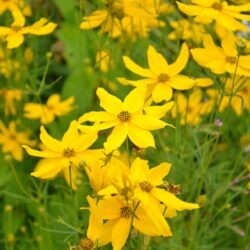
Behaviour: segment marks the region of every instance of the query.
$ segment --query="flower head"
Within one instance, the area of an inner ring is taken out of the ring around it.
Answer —
[[[2,152],[6,154],[6,153],[10,153],[13,157],[14,159],[18,161],[22,161],[23,157],[23,153],[22,146],[24,144],[31,146],[35,146],[35,141],[30,140],[29,137],[30,133],[28,132],[18,132],[16,129],[16,125],[14,121],[11,121],[8,126],[6,128],[2,121],[0,121],[0,143],[2,146]]]
[[[80,123],[88,121],[95,122],[92,129],[101,130],[114,127],[112,131],[104,145],[106,152],[109,153],[118,148],[124,142],[127,137],[137,146],[143,148],[150,147],[155,147],[155,142],[153,136],[149,131],[152,130],[156,130],[164,127],[168,124],[153,116],[142,113],[145,105],[146,91],[147,90],[145,86],[141,86],[134,89],[127,95],[123,102],[121,100],[107,92],[102,88],[97,88],[97,95],[100,100],[100,106],[106,111],[92,112],[84,114],[79,120]]]
[[[248,28],[241,22],[236,19],[245,20],[250,20],[250,16],[240,12],[246,12],[250,10],[250,4],[238,5],[239,6],[229,5],[226,1],[212,0],[192,0],[190,1],[196,5],[189,5],[178,2],[177,3],[179,9],[186,14],[191,16],[195,16],[195,21],[200,22],[205,24],[210,23],[214,21],[219,25],[223,27],[224,29],[233,31],[240,30],[244,31]]]
[[[131,84],[135,86],[147,85],[152,94],[153,100],[156,102],[160,102],[164,100],[169,101],[172,97],[173,93],[173,89],[181,90],[190,89],[195,85],[196,81],[190,77],[180,74],[179,74],[184,68],[188,61],[189,56],[189,52],[187,44],[183,43],[180,53],[178,57],[174,63],[169,64],[162,54],[158,53],[153,46],[149,46],[147,52],[147,56],[149,68],[143,68],[132,61],[129,57],[125,56],[123,58],[126,67],[133,72],[143,77],[143,79],[135,81],[128,80],[121,78],[117,79],[124,83]]]
[[[26,103],[24,107],[24,112],[25,110],[24,117],[25,117],[29,119],[40,119],[40,120],[42,124],[46,124],[52,122],[57,117],[65,115],[71,111],[73,109],[74,97],[70,97],[67,99],[63,101],[60,100],[60,95],[58,94],[52,94],[48,99],[46,104],[30,103]]]
[[[86,162],[90,161],[94,159],[103,157],[103,153],[99,150],[94,150],[88,149],[97,139],[97,133],[80,134],[78,130],[78,124],[76,121],[72,121],[68,129],[63,136],[61,141],[53,138],[48,134],[43,126],[41,127],[40,138],[42,143],[43,148],[41,151],[33,149],[25,145],[23,146],[29,155],[46,158],[46,161],[43,161],[38,164],[35,170],[31,175],[41,178],[45,179],[54,177],[65,168],[69,171],[71,167],[79,167],[79,163],[86,161]]]

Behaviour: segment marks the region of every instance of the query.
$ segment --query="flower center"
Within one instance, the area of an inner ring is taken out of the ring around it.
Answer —
[[[17,32],[21,30],[23,28],[21,26],[13,25],[12,27],[12,31],[13,30]]]
[[[158,82],[165,82],[169,80],[169,76],[167,74],[161,73],[158,77]]]
[[[92,240],[88,238],[81,240],[80,245],[82,250],[89,250],[93,249],[94,244]]]
[[[120,208],[120,216],[124,218],[129,219],[132,215],[133,212],[131,207],[127,206],[124,206]]]
[[[214,9],[219,10],[217,11],[221,11],[223,9],[223,5],[219,2],[214,2],[211,7]]]
[[[146,181],[143,181],[139,183],[139,185],[142,191],[149,193],[150,193],[153,188],[153,186],[150,182]]]
[[[70,148],[68,147],[64,149],[63,152],[63,156],[67,158],[71,158],[71,157],[75,156],[76,153],[75,152],[73,148]]]
[[[228,57],[227,56],[226,61],[231,64],[235,64],[236,62],[236,57]]]
[[[124,122],[128,122],[131,118],[131,113],[130,113],[127,111],[122,111],[118,114],[117,118],[121,121]]]

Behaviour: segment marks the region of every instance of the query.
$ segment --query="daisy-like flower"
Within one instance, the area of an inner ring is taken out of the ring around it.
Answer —
[[[135,197],[139,200],[146,205],[152,205],[152,200],[156,200],[163,203],[166,206],[179,211],[186,209],[190,210],[195,209],[200,207],[196,204],[185,202],[179,199],[173,194],[168,191],[160,187],[164,184],[163,178],[168,174],[170,170],[171,164],[164,162],[157,166],[150,169],[147,161],[137,158],[132,163],[130,171],[131,177],[136,187],[134,191]]]
[[[156,102],[160,102],[164,100],[169,101],[172,97],[173,93],[173,89],[182,90],[190,89],[195,85],[196,81],[193,79],[187,76],[179,74],[184,68],[188,61],[189,55],[188,45],[185,42],[182,47],[179,55],[175,62],[169,65],[167,61],[162,54],[158,53],[153,46],[149,46],[147,52],[147,57],[149,68],[144,68],[138,65],[132,61],[129,57],[126,56],[122,57],[126,67],[133,72],[138,75],[144,77],[144,79],[133,81],[122,78],[117,79],[122,83],[127,84],[131,84],[135,86],[147,85],[152,93],[153,100]]]
[[[114,250],[121,250],[125,244],[128,237],[131,229],[134,228],[140,232],[147,235],[152,236],[163,236],[167,237],[173,235],[168,225],[163,216],[158,221],[151,213],[151,217],[147,214],[143,207],[138,202],[134,202],[131,200],[125,200],[120,196],[116,196],[108,199],[103,199],[98,202],[99,215],[102,219],[107,221],[106,225],[107,234],[110,235],[110,240],[112,244]],[[157,213],[159,211],[154,211]]]
[[[171,20],[170,25],[174,30],[168,36],[169,39],[172,40],[182,39],[186,41],[189,40],[191,40],[195,42],[195,43],[199,43],[201,42],[204,35],[206,33],[205,28],[202,24],[196,23],[195,22],[188,19],[180,19],[182,20],[172,21]]]
[[[16,16],[14,16],[15,20],[11,25],[11,27],[8,27],[0,26],[0,36],[4,38],[7,42],[7,48],[10,49],[16,48],[20,46],[24,41],[24,35],[29,34],[41,36],[42,35],[46,35],[52,33],[55,29],[57,25],[56,23],[50,22],[45,18],[41,18],[40,20],[29,26],[24,26],[25,24],[25,20],[24,16],[20,15]]]
[[[29,155],[46,158],[46,161],[43,161],[38,164],[34,172],[31,173],[31,175],[44,179],[53,178],[59,173],[66,168],[69,172],[71,167],[79,167],[79,163],[83,162],[87,162],[97,158],[102,158],[103,154],[101,150],[94,150],[88,149],[97,139],[97,133],[79,134],[78,128],[78,124],[76,121],[72,121],[68,129],[65,133],[61,141],[53,138],[47,133],[43,126],[41,127],[40,138],[43,145],[41,151],[33,149],[25,145],[23,146]]]
[[[16,130],[16,125],[14,121],[11,121],[8,126],[8,127],[5,126],[1,120],[0,122],[0,145],[2,145],[2,152],[5,154],[10,153],[13,157],[14,159],[18,161],[22,161],[23,157],[22,143],[23,144],[27,144],[25,145],[34,146],[36,142],[29,139],[30,132],[26,131],[27,132],[20,132]]]
[[[250,55],[239,55],[236,45],[236,37],[229,31],[226,36],[224,36],[221,42],[221,47],[217,46],[210,35],[205,35],[203,40],[203,44],[204,48],[196,48],[191,50],[191,53],[195,61],[202,66],[209,68],[213,72],[217,74],[222,74],[226,72],[233,74],[236,73],[237,75],[250,76]]]
[[[195,21],[200,22],[205,24],[210,23],[214,21],[220,26],[227,30],[233,31],[238,30],[246,31],[247,27],[241,22],[236,19],[245,20],[250,20],[250,15],[242,13],[240,12],[246,12],[250,11],[250,3],[245,4],[236,6],[227,4],[227,1],[211,0],[192,0],[190,1],[196,5],[190,5],[184,4],[180,2],[177,2],[178,7],[181,11],[190,16],[195,16]]]
[[[74,97],[70,97],[67,99],[63,101],[60,100],[60,95],[58,94],[52,94],[48,99],[46,104],[32,103],[26,103],[24,107],[24,117],[28,118],[29,119],[40,119],[41,123],[43,124],[47,124],[53,121],[57,117],[59,117],[67,114],[72,110],[74,109],[73,102],[74,104]]]
[[[107,0],[105,2],[106,8],[94,11],[88,16],[83,17],[83,21],[80,25],[80,28],[85,30],[99,27],[101,28],[100,33],[108,33],[112,37],[117,37],[121,36],[125,34],[133,38],[136,36],[147,36],[149,29],[154,27],[163,26],[165,23],[157,19],[160,13],[166,13],[171,11],[171,7],[165,3],[159,0]]]
[[[214,104],[214,100],[209,100],[206,98],[204,98],[203,94],[201,89],[197,88],[191,93],[188,97],[181,93],[177,93],[176,97],[176,101],[175,104],[176,104],[172,110],[172,116],[175,118],[179,116],[180,116],[180,121],[181,125],[190,124],[199,124],[203,115],[208,114],[212,109]]]
[[[79,120],[80,124],[87,121],[95,122],[92,129],[101,130],[114,127],[111,133],[104,144],[104,147],[107,154],[118,148],[124,142],[127,137],[137,146],[141,148],[151,147],[155,147],[155,143],[153,135],[148,130],[157,130],[162,128],[170,124],[168,124],[153,116],[145,114],[143,114],[143,109],[145,105],[146,92],[147,90],[145,86],[141,86],[134,89],[127,95],[123,102],[116,97],[110,94],[102,88],[97,88],[97,95],[100,100],[100,106],[106,111],[92,112],[84,114]]]
[[[21,90],[19,89],[0,89],[0,98],[1,96],[4,100],[4,111],[6,115],[13,114],[11,115],[16,115],[16,101],[20,101],[22,97],[23,94]]]

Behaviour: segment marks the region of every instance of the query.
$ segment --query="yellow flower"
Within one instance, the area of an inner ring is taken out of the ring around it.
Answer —
[[[190,50],[195,61],[202,66],[209,68],[213,72],[217,74],[222,74],[226,72],[233,74],[235,73],[238,75],[250,76],[250,55],[238,55],[238,52],[236,48],[236,37],[229,31],[226,36],[222,39],[221,43],[221,47],[217,46],[213,41],[212,37],[210,35],[206,35],[203,40],[204,48],[198,48]],[[237,71],[236,69],[237,66]]]
[[[140,80],[135,81],[127,80],[123,78],[118,78],[122,83],[127,84],[131,84],[135,86],[148,85],[149,87],[149,91],[151,91],[154,102],[160,102],[164,100],[169,101],[172,97],[173,93],[173,89],[182,90],[190,89],[195,85],[196,81],[193,79],[187,76],[179,74],[184,68],[188,61],[189,55],[188,45],[185,42],[182,47],[179,55],[175,62],[169,65],[167,61],[162,54],[158,53],[153,46],[149,46],[147,52],[147,56],[149,68],[143,68],[138,65],[132,61],[129,57],[125,56],[123,58],[126,67],[135,73],[145,78]]]
[[[195,42],[195,43],[199,43],[201,42],[203,37],[206,32],[204,26],[200,24],[194,22],[188,19],[180,19],[182,20],[172,21],[170,22],[170,26],[175,29],[174,30],[174,31],[169,34],[168,37],[171,40],[183,39],[184,40],[191,40]]]
[[[131,167],[130,172],[132,180],[133,180],[136,187],[134,191],[135,197],[139,200],[145,205],[145,209],[153,205],[153,201],[162,202],[167,207],[169,207],[178,211],[181,211],[185,209],[192,210],[200,207],[196,204],[185,202],[179,199],[173,194],[166,190],[160,187],[164,184],[163,178],[169,173],[171,164],[166,162],[162,163],[159,165],[150,169],[148,163],[148,161],[138,158],[133,161]]]
[[[158,19],[158,15],[161,13],[166,13],[171,11],[170,6],[163,2],[159,0],[106,0],[105,5],[106,9],[96,10],[92,12],[89,16],[83,17],[83,20],[79,27],[82,29],[90,29],[94,28],[101,27],[101,33],[108,33],[112,37],[118,37],[124,35],[134,38],[136,36],[147,36],[150,28],[162,26],[165,24]]]
[[[41,126],[40,138],[43,144],[43,151],[35,150],[25,145],[23,146],[29,155],[46,158],[46,161],[41,162],[37,166],[34,172],[31,173],[31,175],[44,179],[53,178],[62,171],[70,171],[71,167],[75,168],[79,167],[79,164],[86,161],[87,162],[93,159],[103,157],[103,153],[99,150],[94,150],[88,149],[97,139],[97,133],[79,134],[78,129],[78,124],[76,121],[72,121],[68,129],[65,133],[61,141],[53,138],[47,133],[43,126]]]
[[[34,146],[35,142],[29,139],[30,132],[18,132],[16,129],[16,125],[14,121],[11,121],[8,126],[6,128],[2,121],[0,121],[0,143],[2,146],[2,151],[4,154],[9,153],[12,155],[14,159],[18,161],[22,161],[23,157],[23,153],[22,146],[20,145],[24,144],[32,146]]]
[[[97,95],[100,100],[100,106],[106,111],[92,112],[84,114],[79,120],[80,123],[88,121],[95,122],[93,128],[97,130],[102,130],[114,127],[112,131],[104,145],[107,154],[121,146],[127,137],[137,146],[143,148],[150,147],[155,147],[155,143],[153,135],[148,130],[157,130],[164,127],[169,124],[166,123],[153,116],[143,114],[143,107],[145,106],[146,90],[145,85],[134,89],[127,95],[123,102],[121,100],[107,92],[102,88],[97,88]]]
[[[163,236],[167,237],[172,235],[171,231],[168,225],[163,216],[162,215],[161,220],[157,220],[151,213],[151,217],[147,214],[143,208],[140,203],[129,200],[125,200],[120,196],[116,196],[108,199],[103,199],[98,202],[99,215],[102,219],[107,221],[106,224],[108,224],[106,228],[107,232],[106,233],[110,235],[110,239],[112,246],[114,250],[121,250],[125,244],[130,232],[133,227],[144,234],[151,236]]]
[[[208,114],[212,109],[213,107],[214,102],[212,101],[206,100],[203,96],[201,89],[196,89],[191,93],[189,97],[187,97],[183,94],[181,93],[177,93],[176,98],[176,104],[172,110],[172,114],[174,118],[180,116],[180,121],[181,125],[190,124],[194,125],[200,123],[202,115]]]
[[[20,101],[22,97],[22,91],[18,89],[0,89],[0,96],[3,97],[4,101],[4,111],[6,115],[13,114],[11,115],[16,115],[16,106],[15,102],[18,101]]]
[[[231,75],[231,78],[227,79],[224,90],[225,94],[222,98],[219,109],[221,113],[226,107],[231,106],[237,115],[241,115],[244,109],[248,110],[249,112],[250,108],[250,78],[240,77],[239,76],[234,79]]]
[[[23,43],[24,39],[24,35],[28,34],[39,35],[45,35],[49,34],[54,31],[57,25],[56,23],[50,22],[45,18],[41,18],[40,20],[36,22],[32,25],[28,26],[25,27],[25,18],[21,15],[13,17],[15,18],[15,19],[10,28],[8,27],[0,26],[0,36],[4,37],[4,38],[7,42],[7,47],[8,49],[12,49],[18,47]]]
[[[48,99],[46,104],[30,103],[25,104],[24,109],[24,117],[28,118],[29,119],[40,119],[40,120],[42,124],[46,124],[52,122],[57,117],[65,115],[74,109],[73,102],[74,104],[74,97],[70,97],[67,99],[61,102],[60,99],[60,95],[58,94],[52,94]]]
[[[250,11],[250,4],[238,5],[239,6],[229,5],[226,1],[212,0],[192,0],[190,1],[196,5],[190,5],[184,4],[180,2],[177,2],[178,7],[181,11],[190,16],[195,16],[195,21],[200,22],[205,24],[210,23],[214,21],[219,25],[228,30],[233,31],[238,30],[246,31],[247,27],[241,22],[235,19],[246,20],[250,20],[250,16],[247,14],[243,14],[240,12],[246,12]]]

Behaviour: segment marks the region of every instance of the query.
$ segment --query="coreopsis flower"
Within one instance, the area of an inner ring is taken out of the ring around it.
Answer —
[[[60,100],[60,95],[58,94],[52,94],[48,99],[46,104],[32,103],[26,103],[24,107],[24,117],[28,118],[29,119],[40,119],[40,120],[42,124],[46,124],[50,123],[55,120],[56,117],[59,117],[67,114],[72,110],[74,109],[73,102],[74,104],[74,97],[70,97],[63,101]]]
[[[163,217],[173,217],[177,215],[175,211],[181,211],[185,209],[191,210],[200,207],[196,204],[185,202],[177,198],[169,189],[165,188],[163,178],[167,175],[170,170],[170,163],[162,163],[159,165],[150,169],[147,161],[137,157],[132,163],[130,168],[127,163],[114,157],[113,156],[107,165],[108,169],[107,173],[109,186],[99,191],[98,195],[104,198],[98,201],[99,216],[112,225],[110,229],[111,241],[114,249],[121,249],[125,242],[131,229],[131,226],[135,227],[138,231],[150,236],[171,236],[172,234],[171,230],[165,218]],[[123,214],[125,208],[128,213],[126,220]],[[121,235],[116,240],[115,237],[117,234]],[[165,207],[162,206],[163,203]],[[130,227],[128,226],[130,222]]]
[[[164,184],[163,178],[169,173],[171,165],[170,163],[165,162],[153,168],[149,168],[148,162],[147,160],[143,160],[138,157],[133,162],[131,166],[130,172],[131,178],[135,186],[134,192],[134,196],[143,203],[146,207],[151,205],[152,207],[152,202],[155,201],[162,202],[167,207],[180,211],[186,209],[190,210],[198,208],[198,205],[196,204],[185,202],[179,199],[172,193],[160,187]]]
[[[29,34],[41,36],[42,35],[46,35],[52,33],[55,29],[57,25],[56,23],[50,22],[45,18],[41,18],[40,20],[29,26],[25,26],[25,20],[24,16],[20,15],[16,16],[14,16],[15,20],[14,21],[11,25],[11,27],[8,27],[0,26],[0,37],[2,37],[6,40],[8,49],[11,49],[19,47],[24,41],[24,35]]]
[[[118,37],[125,34],[133,38],[135,36],[147,36],[149,29],[155,27],[163,26],[165,24],[161,21],[157,19],[160,13],[167,13],[172,9],[166,4],[161,1],[157,0],[125,0],[107,0],[105,2],[106,8],[99,10],[95,10],[88,16],[83,17],[83,20],[79,27],[82,29],[90,29],[100,27],[101,29],[101,33],[108,33],[112,37]]]
[[[170,228],[163,216],[158,221],[151,213],[151,217],[146,213],[145,208],[141,206],[140,202],[136,202],[131,200],[126,200],[120,196],[115,196],[108,199],[103,199],[98,202],[99,215],[102,219],[106,221],[107,227],[106,225],[107,234],[109,235],[112,246],[114,250],[121,250],[125,244],[128,238],[130,232],[133,227],[140,232],[147,235],[152,236],[162,236],[167,237],[172,235]],[[157,213],[159,211],[154,211]]]
[[[184,39],[182,40],[188,41],[186,40],[191,40],[196,43],[200,43],[201,42],[203,37],[206,32],[204,25],[197,23],[188,19],[181,19],[179,20],[170,22],[170,26],[175,30],[168,34],[168,38],[171,40]]]
[[[242,77],[237,76],[239,77],[233,78],[231,75],[231,78],[227,79],[224,89],[224,94],[221,100],[219,108],[219,111],[222,112],[226,107],[231,106],[237,115],[241,115],[242,113],[245,109],[249,111],[250,109],[250,78]]]
[[[25,145],[23,146],[29,155],[35,156],[37,157],[46,158],[46,160],[39,163],[36,167],[35,171],[30,174],[43,179],[53,178],[63,170],[69,171],[73,168],[78,168],[81,163],[90,161],[94,159],[103,157],[103,154],[101,150],[95,150],[87,149],[97,140],[97,134],[93,132],[86,134],[79,134],[78,128],[78,124],[76,121],[72,121],[68,129],[63,136],[61,141],[58,140],[52,137],[48,134],[43,126],[41,126],[40,131],[40,139],[42,143],[42,149],[41,151],[33,149]]]
[[[143,79],[135,81],[127,80],[123,78],[118,78],[122,83],[127,84],[131,84],[137,86],[145,85],[149,87],[149,91],[151,91],[154,102],[160,102],[164,100],[169,101],[172,97],[173,93],[173,89],[182,90],[190,89],[195,85],[196,81],[190,77],[180,74],[179,74],[184,68],[188,61],[189,55],[188,45],[185,42],[182,47],[179,55],[175,62],[169,65],[167,61],[162,54],[158,53],[153,46],[149,46],[147,52],[147,57],[149,68],[144,68],[138,65],[132,61],[129,57],[125,56],[123,58],[126,68],[139,75],[143,77]]]
[[[195,61],[202,66],[208,68],[213,72],[217,74],[222,74],[227,72],[233,74],[245,76],[250,76],[250,55],[239,55],[236,45],[236,37],[229,31],[226,36],[225,35],[221,42],[221,47],[217,46],[210,35],[205,35],[203,40],[203,44],[204,48],[199,48],[191,49],[191,53]]]
[[[14,75],[15,80],[16,79],[19,79],[21,70],[20,69],[20,62],[19,62],[15,60],[11,59],[11,54],[7,51],[0,48],[0,74],[4,75],[4,77],[9,78],[9,77]]]
[[[12,14],[13,17],[23,15],[28,16],[32,13],[31,12],[30,6],[25,3],[25,1],[21,0],[0,0],[0,15],[2,15],[5,11],[9,10]]]
[[[12,155],[14,159],[18,161],[22,161],[23,159],[23,152],[22,145],[25,144],[30,146],[34,146],[35,145],[35,141],[29,139],[30,133],[30,131],[23,131],[21,132],[16,130],[16,123],[12,120],[8,125],[8,127],[5,126],[1,120],[0,122],[0,145],[2,145],[2,152],[5,154],[9,153]]]
[[[188,124],[193,124],[191,125],[199,124],[201,120],[203,115],[208,114],[212,110],[214,103],[214,101],[209,100],[206,98],[204,98],[203,94],[201,89],[195,89],[190,95],[189,97],[188,97],[181,93],[177,93],[176,97],[176,101],[175,104],[176,104],[172,110],[172,116],[176,118],[176,117],[180,116],[180,123],[181,125]]]
[[[141,148],[155,147],[155,143],[153,135],[148,131],[153,130],[158,130],[170,124],[164,122],[157,118],[143,113],[143,109],[145,105],[146,92],[147,90],[145,86],[141,86],[132,90],[126,97],[123,102],[115,96],[108,93],[104,88],[97,88],[97,95],[100,100],[100,105],[105,111],[94,112],[94,111],[87,113],[80,117],[79,122],[82,123],[87,121],[94,122],[93,129],[100,130],[108,129],[114,127],[111,133],[104,144],[104,147],[107,153],[109,153],[121,146],[127,137],[137,146]]]
[[[227,1],[211,0],[192,0],[190,1],[196,5],[191,5],[180,3],[182,2],[177,2],[178,8],[184,13],[190,16],[195,16],[195,21],[205,24],[212,23],[210,22],[214,21],[220,26],[227,30],[233,31],[238,30],[246,31],[247,27],[241,22],[236,19],[245,20],[250,20],[249,14],[244,14],[244,12],[250,11],[250,3],[234,6],[236,5],[229,5]]]
[[[0,89],[0,98],[1,96],[4,100],[4,111],[6,115],[13,114],[11,115],[16,115],[16,101],[20,101],[23,95],[22,90],[18,89]]]

